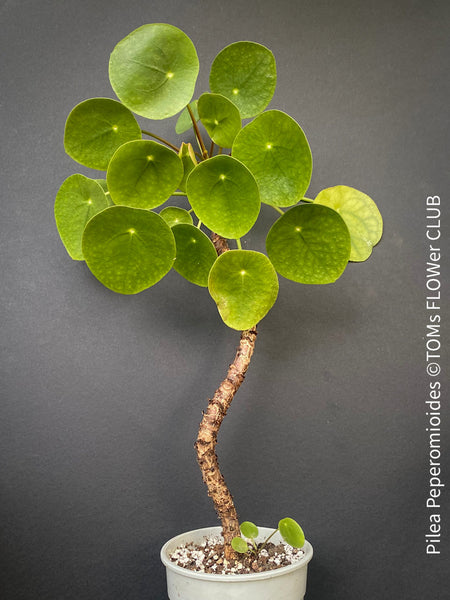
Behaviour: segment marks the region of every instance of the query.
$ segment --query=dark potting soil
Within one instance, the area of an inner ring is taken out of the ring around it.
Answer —
[[[196,572],[216,574],[249,574],[267,571],[290,565],[300,560],[304,555],[303,551],[282,543],[278,544],[267,543],[264,549],[259,551],[256,555],[252,553],[238,555],[238,560],[227,561],[224,556],[223,538],[215,536],[205,537],[201,544],[190,543],[179,547],[170,555],[171,561],[177,565]]]

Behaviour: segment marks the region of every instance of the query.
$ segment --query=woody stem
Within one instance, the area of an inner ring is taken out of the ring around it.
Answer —
[[[225,557],[229,560],[237,557],[231,546],[231,541],[234,537],[239,535],[239,522],[232,496],[221,473],[215,448],[220,427],[235,395],[244,380],[254,349],[257,334],[256,326],[241,332],[240,342],[234,359],[229,367],[225,378],[219,386],[211,399],[201,421],[195,446],[197,453],[197,458],[208,493],[212,500],[218,516],[222,524],[222,533],[225,544]],[[229,249],[226,240],[215,234],[211,234],[212,239],[218,253],[221,254]]]

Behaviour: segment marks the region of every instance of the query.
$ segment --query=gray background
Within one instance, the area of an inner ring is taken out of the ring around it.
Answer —
[[[311,144],[315,165],[309,196],[330,185],[347,184],[363,190],[377,201],[385,221],[384,239],[367,263],[350,265],[336,285],[306,287],[281,279],[279,301],[261,324],[253,363],[220,434],[219,455],[242,518],[270,526],[288,514],[301,522],[316,551],[309,572],[307,600],[416,600],[447,598],[450,525],[446,492],[441,557],[426,556],[428,462],[425,405],[428,382],[424,367],[426,239],[425,197],[439,193],[446,208],[442,223],[448,251],[448,65],[449,5],[444,1],[355,2],[293,1],[55,1],[15,0],[1,3],[1,270],[1,351],[0,458],[1,598],[5,600],[137,600],[166,598],[163,567],[159,564],[159,547],[172,535],[217,522],[202,483],[192,448],[202,411],[233,357],[239,334],[224,327],[207,292],[186,282],[174,272],[153,288],[132,298],[116,295],[101,286],[82,264],[70,260],[58,238],[53,219],[53,199],[62,181],[73,172],[90,173],[65,155],[62,142],[65,118],[75,103],[93,96],[114,97],[107,76],[108,57],[115,44],[133,29],[147,22],[169,22],[184,29],[196,45],[202,65],[197,92],[207,90],[210,61],[227,44],[245,38],[271,47],[278,64],[278,86],[271,106],[287,111],[303,126]],[[244,247],[262,249],[264,233],[277,216],[265,206],[254,232],[245,238]],[[446,293],[443,365],[448,364],[448,253],[443,266]],[[175,141],[173,119],[146,126]],[[445,479],[450,486],[448,463],[449,414],[444,410]],[[441,376],[448,401],[448,375]]]

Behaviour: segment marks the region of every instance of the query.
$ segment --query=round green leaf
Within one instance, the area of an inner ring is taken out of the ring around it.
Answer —
[[[141,139],[141,129],[134,116],[129,110],[118,101],[105,98],[93,98],[82,102],[73,108],[66,121],[64,139],[64,144],[67,154],[82,165],[95,169],[106,170],[113,154],[124,142]]]
[[[338,212],[344,220],[349,230],[351,241],[351,251],[349,260],[359,262],[364,261],[371,255],[373,246],[377,244],[381,238],[383,227],[382,217],[374,201],[366,194],[348,186],[339,185],[320,191],[313,203],[327,206]]]
[[[312,158],[309,145],[304,133],[296,121],[284,112],[276,110],[271,110],[261,114],[243,128],[237,135],[233,144],[232,155],[248,167],[258,183],[262,202],[275,206],[285,207],[294,205],[302,199],[310,183],[312,172]]]
[[[192,225],[193,221],[191,216],[189,212],[184,209],[177,207],[173,206],[169,206],[161,210],[160,215],[166,222],[170,227],[180,224],[188,224]]]
[[[249,231],[257,219],[260,209],[260,203],[258,187],[253,176],[247,168],[237,160],[227,155],[219,155],[197,165],[190,175],[187,181],[187,194],[191,205],[199,219],[210,229],[220,235],[227,238],[239,238]]]
[[[192,120],[189,112],[187,108],[185,108],[180,114],[178,118],[176,123],[175,130],[177,134],[182,134],[191,129],[193,126]],[[197,122],[199,120],[198,107],[198,100],[195,100],[191,102],[190,101],[189,105],[193,113]]]
[[[266,244],[268,255],[278,273],[290,280],[307,284],[324,284],[334,282],[344,271],[350,256],[350,236],[346,225],[338,213],[327,207],[314,204],[304,204],[292,208],[276,221],[268,233]]]
[[[276,85],[276,65],[274,56],[268,48],[257,43],[246,41],[240,41],[232,44],[223,49],[216,57],[212,63],[209,81],[211,92],[221,94],[231,100],[238,108],[242,118],[252,117],[264,110],[272,98]]]
[[[86,226],[83,237],[82,248],[87,265],[96,278],[108,288],[121,294],[135,294],[154,285],[172,268],[176,253],[175,241],[171,229],[160,216],[150,211],[122,206],[112,206],[93,217]]]
[[[259,252],[244,250],[232,250],[223,253],[216,261],[210,271],[208,287],[211,295],[217,305],[220,314],[224,322],[233,329],[242,330],[248,329],[258,323],[267,313],[273,305],[278,295],[278,280],[275,270],[267,257]]]
[[[231,148],[234,140],[241,127],[241,117],[239,111],[235,105],[223,95],[219,94],[203,93],[198,100],[198,110],[201,121],[210,137],[219,147]]]
[[[66,179],[61,186],[56,196],[54,210],[57,228],[62,241],[71,258],[75,260],[83,260],[82,243],[82,235],[87,222],[96,214],[109,206],[107,198],[100,184],[80,174],[74,174]]]
[[[183,177],[178,187],[182,192],[186,192],[186,185],[187,179],[190,173],[194,168],[197,164],[197,162],[193,148],[191,143],[187,144],[183,142],[180,148],[179,153],[179,157],[181,158],[184,172]]]
[[[280,519],[278,527],[281,535],[288,545],[297,548],[303,547],[305,540],[305,536],[303,530],[297,522],[291,518],[285,518],[281,520]]]
[[[256,525],[251,522],[245,521],[247,522],[243,522],[240,526],[240,530],[243,536],[250,539],[254,539],[258,537],[259,531]]]
[[[141,140],[129,142],[123,145],[116,151],[109,164],[107,174],[107,185],[114,203],[137,208],[153,208],[159,206],[168,199],[177,188],[183,176],[183,165],[179,156],[168,148],[154,141]]]
[[[209,273],[212,266],[217,258],[217,253],[212,242],[201,230],[194,226],[189,224],[181,224],[173,226],[172,231],[174,235],[176,244],[176,260],[173,266],[176,271],[190,282],[203,287],[207,287]]]
[[[241,554],[243,554],[247,553],[249,549],[248,546],[247,542],[246,542],[240,537],[234,537],[231,542],[232,549]]]
[[[169,24],[156,23],[144,25],[132,32],[116,45],[111,55],[109,65],[109,76],[112,87],[120,100],[135,113],[150,119],[163,119],[174,115],[182,110],[191,100],[199,70],[199,61],[194,45],[187,35],[179,29]]]

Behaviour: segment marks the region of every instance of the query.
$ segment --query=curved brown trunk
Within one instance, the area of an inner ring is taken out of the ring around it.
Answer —
[[[253,353],[257,332],[255,327],[241,333],[240,343],[234,360],[228,370],[227,375],[209,402],[207,410],[204,412],[195,446],[197,453],[197,457],[204,481],[208,489],[208,494],[212,499],[217,513],[221,521],[225,543],[225,556],[229,559],[234,557],[230,544],[233,537],[240,535],[238,518],[232,496],[219,469],[218,459],[215,450],[219,429],[233,398],[243,381]]]
[[[203,414],[195,447],[197,452],[197,458],[202,474],[203,479],[208,489],[208,494],[212,499],[217,513],[222,523],[222,532],[225,543],[225,557],[229,560],[236,557],[231,547],[231,540],[236,536],[240,535],[238,518],[232,497],[219,468],[218,459],[215,448],[220,427],[235,394],[244,380],[253,352],[257,334],[256,326],[241,333],[240,342],[235,357],[228,370],[226,377],[219,386],[214,395],[209,401],[207,409]],[[219,255],[229,250],[226,240],[213,233],[211,237]]]

